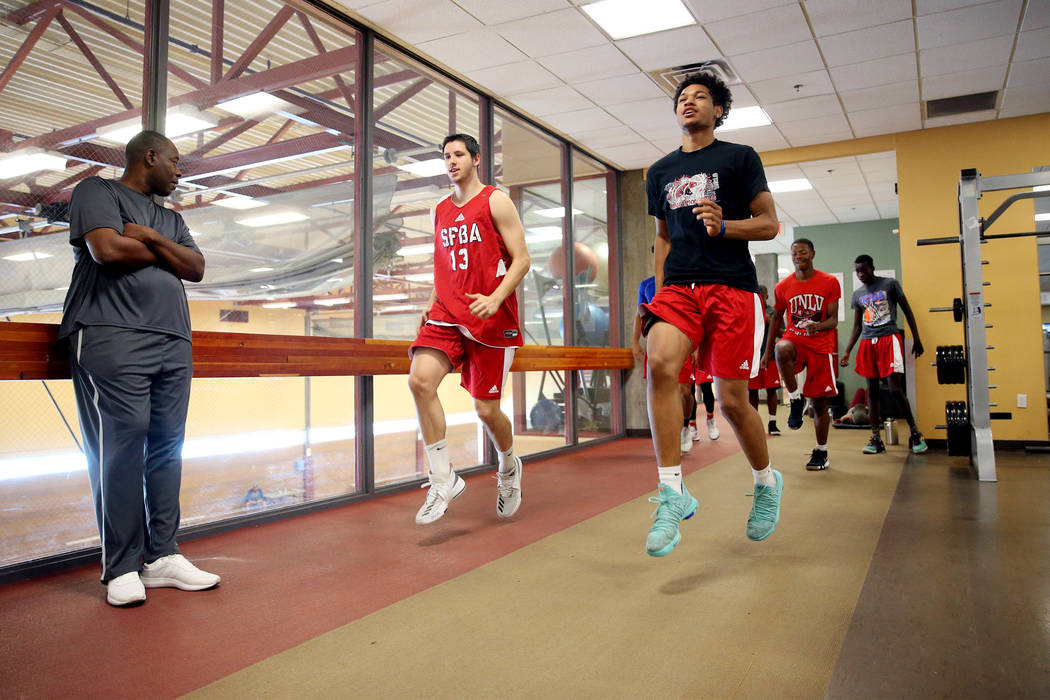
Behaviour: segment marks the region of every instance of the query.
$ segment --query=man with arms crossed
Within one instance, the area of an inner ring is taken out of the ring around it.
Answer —
[[[814,425],[817,443],[806,466],[808,471],[821,471],[829,466],[827,441],[831,420],[827,408],[827,397],[837,395],[837,376],[834,357],[836,339],[833,332],[837,325],[838,306],[841,293],[836,277],[813,268],[815,250],[811,240],[801,238],[794,241],[790,249],[796,272],[777,283],[774,290],[774,313],[762,362],[766,366],[775,345],[775,355],[785,387],[791,399],[788,427],[793,430],[801,428],[805,397],[813,399]],[[788,318],[788,325],[782,338],[777,342],[785,310]],[[805,385],[799,388],[796,375],[804,367],[806,371]]]
[[[698,504],[682,481],[679,436],[681,413],[677,384],[679,370],[693,349],[697,347],[700,365],[714,375],[723,412],[735,432],[754,474],[755,492],[746,530],[750,540],[763,540],[771,534],[778,520],[783,481],[780,473],[771,468],[761,418],[748,402],[747,385],[759,361],[763,316],[755,269],[748,251],[748,240],[771,240],[779,232],[775,208],[758,155],[752,148],[715,140],[714,130],[726,118],[732,99],[728,88],[710,72],[687,76],[678,87],[673,104],[682,135],[682,147],[657,161],[647,172],[648,212],[656,218],[655,271],[657,293],[652,302],[641,306],[648,347],[648,405],[659,474],[658,505],[645,547],[651,556],[668,555],[680,541],[679,523],[693,514]]]
[[[904,387],[904,367],[902,346],[896,320],[898,307],[903,310],[913,337],[913,353],[916,358],[924,352],[913,313],[899,283],[894,279],[875,276],[872,256],[860,254],[855,261],[855,272],[863,286],[853,293],[854,327],[848,344],[840,361],[841,366],[848,366],[850,353],[860,336],[860,342],[855,371],[867,379],[867,394],[872,433],[871,441],[861,450],[868,455],[884,452],[885,447],[879,435],[881,425],[880,378],[888,378],[889,388],[910,428],[909,446],[915,454],[926,452],[927,447],[922,434],[917,428]]]
[[[452,500],[466,489],[465,481],[452,470],[446,440],[445,415],[436,391],[441,380],[457,366],[461,366],[461,384],[473,396],[476,410],[499,454],[497,514],[501,519],[513,516],[521,503],[522,463],[513,453],[512,425],[500,408],[500,395],[516,349],[522,345],[515,289],[531,267],[521,221],[509,197],[495,187],[481,184],[477,173],[481,154],[476,140],[470,136],[456,133],[445,138],[441,149],[454,190],[436,204],[431,214],[435,229],[434,288],[428,307],[421,317],[418,336],[410,348],[411,363],[409,385],[415,401],[429,466],[429,492],[415,519],[417,524],[429,524],[441,518]]]
[[[192,374],[190,317],[182,280],[201,281],[206,263],[180,214],[155,203],[152,196],[168,197],[179,181],[179,154],[173,143],[160,133],[145,130],[127,142],[125,169],[119,181],[90,176],[77,185],[70,200],[70,241],[75,249],[75,264],[59,331],[71,344],[71,369],[102,550],[102,581],[107,584],[107,601],[116,607],[144,602],[146,587],[174,587],[184,590],[202,590],[219,584],[220,576],[199,570],[179,553],[175,538],[180,519],[181,456]]]

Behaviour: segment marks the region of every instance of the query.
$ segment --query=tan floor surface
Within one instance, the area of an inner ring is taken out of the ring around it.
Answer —
[[[755,544],[743,536],[752,482],[742,455],[727,458],[689,476],[686,484],[701,503],[696,517],[682,525],[683,541],[670,556],[654,560],[643,552],[652,505],[643,498],[628,503],[191,693],[192,698],[327,697],[561,698],[602,697],[814,698],[823,696],[850,621],[907,452],[899,445],[883,456],[861,455],[867,431],[832,431],[830,471],[807,474],[802,467],[814,442],[809,420],[803,430],[770,440],[774,463],[786,476],[781,522],[769,540]],[[323,580],[304,579],[303,585],[325,585]]]

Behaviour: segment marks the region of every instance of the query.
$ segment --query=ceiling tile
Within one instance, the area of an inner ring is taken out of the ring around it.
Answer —
[[[798,3],[794,0],[736,0],[729,2],[722,0],[685,0],[686,4],[693,10],[693,14],[704,24],[732,17],[753,13],[788,4],[794,5]],[[573,0],[579,4],[593,0]]]
[[[916,14],[920,16],[938,13],[980,4],[988,2],[990,0],[916,0]]]
[[[471,73],[470,77],[498,95],[507,95],[561,86],[561,81],[548,71],[538,64],[532,61],[521,61],[494,67],[475,71]]]
[[[1013,34],[1018,25],[1022,0],[997,0],[999,1],[918,17],[916,23],[919,49],[927,49],[975,41],[980,39]]]
[[[937,99],[1002,89],[1006,75],[1006,65],[998,66],[950,74],[922,78],[922,95],[925,100]]]
[[[526,18],[494,26],[493,28],[509,41],[531,57],[535,58],[581,48],[606,44],[608,39],[577,9],[569,8],[564,10]]]
[[[552,114],[595,107],[592,102],[570,87],[563,86],[544,90],[515,94],[509,98],[519,109],[529,114],[540,117]]]
[[[808,134],[803,133],[797,134],[784,133],[790,144],[794,148],[812,145],[830,143],[841,141],[848,141],[853,139],[854,135],[851,130],[847,129],[842,131],[824,131],[817,133],[816,132]]]
[[[846,65],[915,51],[915,44],[913,22],[908,20],[820,38],[818,42],[828,66]]]
[[[885,219],[898,218],[899,216],[899,205],[897,201],[891,202],[877,202],[877,207],[880,217]]]
[[[768,9],[754,14],[745,15],[715,22],[704,22],[704,27],[715,43],[727,55],[736,55],[809,40],[812,36],[801,9],[796,3]]]
[[[415,44],[480,28],[482,24],[449,0],[387,0],[357,10],[362,16],[378,25],[391,34],[411,44]]]
[[[625,124],[651,137],[661,133],[679,134],[679,129],[671,102],[666,98],[657,98],[618,104],[613,104],[606,107],[607,111]]]
[[[813,182],[815,186],[820,185],[826,187],[837,182],[847,182],[854,185],[862,184],[863,177],[858,161],[852,156],[833,158],[802,162],[800,167],[807,177]]]
[[[841,207],[832,209],[833,213],[838,217],[841,222],[853,222],[874,220],[879,217],[879,212],[873,203],[865,205]]]
[[[774,181],[794,179],[800,179],[805,176],[797,164],[788,164],[786,165],[781,165],[764,168],[767,181]]]
[[[787,101],[800,98],[834,93],[834,89],[828,72],[824,69],[816,71],[749,83],[751,91],[761,104],[769,104]]]
[[[669,112],[672,107],[672,101],[666,94],[647,74],[641,73],[634,74],[578,83],[573,85],[579,92],[598,103],[603,105],[616,104],[637,101],[641,99],[663,99]]]
[[[833,95],[821,95],[765,105],[764,110],[778,126],[783,122],[789,122],[830,115],[842,115],[842,108],[837,97]]]
[[[567,82],[575,82],[636,73],[639,69],[612,44],[598,46],[545,56],[538,59],[540,63],[553,73]]]
[[[523,60],[527,57],[520,51],[492,30],[484,28],[477,30],[418,44],[417,48],[423,53],[456,70],[465,73],[480,69]]]
[[[928,117],[925,122],[925,128],[931,128],[984,121],[994,120],[996,117],[996,110],[992,109],[950,116],[931,118]]]
[[[524,2],[517,0],[454,0],[455,3],[486,25],[493,25],[557,10],[565,9],[566,5],[565,0],[531,0]]]
[[[1035,86],[1039,85],[1050,86],[1050,58],[1032,61],[1016,62],[1012,65],[1007,83],[1008,87]]]
[[[682,141],[681,134],[676,135],[662,135],[648,138],[648,140],[664,153],[669,153],[678,149],[682,146]]]
[[[991,66],[1005,65],[1009,62],[1015,38],[1011,35],[919,51],[919,62],[921,73],[923,77],[954,73]]]
[[[690,26],[623,40],[614,43],[643,70],[648,71],[721,58],[722,57],[703,30],[695,26]]]
[[[820,37],[879,25],[912,17],[911,0],[879,0],[875,2],[868,0],[806,0],[805,7],[816,36]]]
[[[597,107],[546,116],[545,121],[557,129],[569,134],[582,133],[604,128],[614,128],[623,126],[618,120],[603,110]]]
[[[1046,2],[1029,2],[1025,14],[1021,27],[1021,31],[1028,31],[1037,29],[1050,27],[1050,3]]]
[[[1024,86],[1022,87],[1012,87],[1005,90],[1001,100],[999,114],[1000,118],[1014,117],[1039,113],[1050,112],[1050,92],[1044,86]]]
[[[1026,31],[1019,34],[1016,49],[1013,57],[1013,61],[1020,61],[1031,60],[1039,58],[1050,57],[1050,27],[1033,31]]]
[[[747,82],[759,81],[822,69],[824,65],[814,41],[810,40],[791,45],[733,56],[731,62],[738,75]]]
[[[573,135],[579,141],[590,148],[597,149],[606,147],[623,145],[629,143],[637,143],[646,139],[636,131],[624,125],[603,128],[595,130],[577,132]]]
[[[650,166],[658,159],[664,155],[657,147],[647,142],[637,143],[600,149],[599,155],[628,169],[643,168]]]
[[[721,140],[750,146],[758,152],[788,148],[790,145],[775,127],[767,126],[736,130],[724,133],[716,132],[716,137]]]
[[[820,142],[819,137],[826,135],[823,141],[829,142],[847,139],[853,137],[849,123],[841,112],[837,115],[824,116],[795,121],[777,122],[776,126],[787,140],[794,146],[800,145],[800,141],[804,140],[810,143]],[[818,137],[818,141],[813,141],[814,137]]]
[[[919,96],[918,81],[914,79],[906,82],[839,93],[846,111],[859,111],[881,107],[889,107],[902,104],[918,102]]]
[[[847,113],[854,132],[858,138],[874,135],[907,131],[920,129],[922,125],[920,106],[917,102],[909,105],[900,105],[891,110],[883,108]]]
[[[862,63],[830,68],[831,77],[837,89],[841,91],[855,90],[914,80],[918,76],[915,55],[911,53],[874,60]]]
[[[732,108],[742,108],[752,106],[758,106],[758,102],[747,88],[746,84],[740,83],[731,86]]]

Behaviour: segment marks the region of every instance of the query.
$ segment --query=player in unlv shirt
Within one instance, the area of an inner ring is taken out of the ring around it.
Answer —
[[[805,397],[812,398],[817,444],[806,467],[810,471],[824,470],[829,466],[827,440],[831,421],[827,408],[827,397],[837,395],[837,374],[834,356],[836,349],[835,329],[838,321],[838,308],[841,291],[836,278],[813,267],[815,249],[810,239],[798,238],[791,245],[791,254],[796,271],[778,283],[774,290],[774,315],[762,361],[763,367],[767,364],[775,346],[775,354],[785,388],[792,399],[787,426],[793,430],[801,429]],[[788,325],[781,340],[775,342],[786,310]],[[806,368],[806,380],[801,392],[795,374]]]
[[[435,230],[434,287],[427,310],[422,314],[418,336],[409,350],[411,361],[409,385],[414,397],[430,469],[428,496],[416,516],[416,524],[428,524],[442,517],[451,501],[462,493],[467,484],[452,470],[447,446],[445,415],[436,391],[442,379],[457,366],[461,366],[461,384],[473,396],[476,410],[497,449],[499,458],[497,516],[508,519],[517,511],[521,501],[522,463],[513,453],[512,425],[499,406],[502,389],[516,349],[522,345],[515,290],[531,267],[522,224],[509,197],[495,187],[482,185],[476,172],[480,161],[479,143],[471,136],[456,133],[445,138],[442,145],[445,164],[454,190],[435,205],[432,214]]]
[[[748,241],[773,239],[779,231],[774,202],[759,157],[751,147],[716,140],[714,130],[727,116],[733,99],[728,88],[710,72],[686,76],[677,89],[673,104],[683,145],[651,165],[646,176],[648,211],[655,219],[655,297],[639,307],[647,337],[649,414],[658,466],[658,505],[645,547],[650,556],[667,556],[681,540],[679,523],[694,513],[698,503],[683,484],[679,432],[681,413],[677,383],[680,367],[696,348],[701,367],[714,376],[723,413],[733,429],[753,472],[755,490],[746,530],[748,539],[763,540],[771,534],[778,522],[783,476],[771,467],[761,418],[748,401],[747,387],[760,359],[763,316],[756,274],[748,249]]]

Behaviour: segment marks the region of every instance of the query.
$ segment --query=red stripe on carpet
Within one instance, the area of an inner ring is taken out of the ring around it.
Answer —
[[[131,610],[108,607],[96,567],[85,567],[0,588],[0,662],[6,697],[168,697],[180,695],[454,577],[654,490],[657,474],[650,440],[626,439],[525,465],[522,510],[512,521],[499,521],[495,514],[495,480],[488,474],[467,478],[468,487],[442,520],[422,528],[412,521],[425,496],[421,489],[186,543],[182,551],[202,568],[222,574],[223,582],[216,590],[192,593],[169,589],[150,589],[147,603]],[[687,474],[740,450],[725,424],[721,441],[700,443],[683,461]],[[638,522],[638,552],[642,554],[647,523]]]

